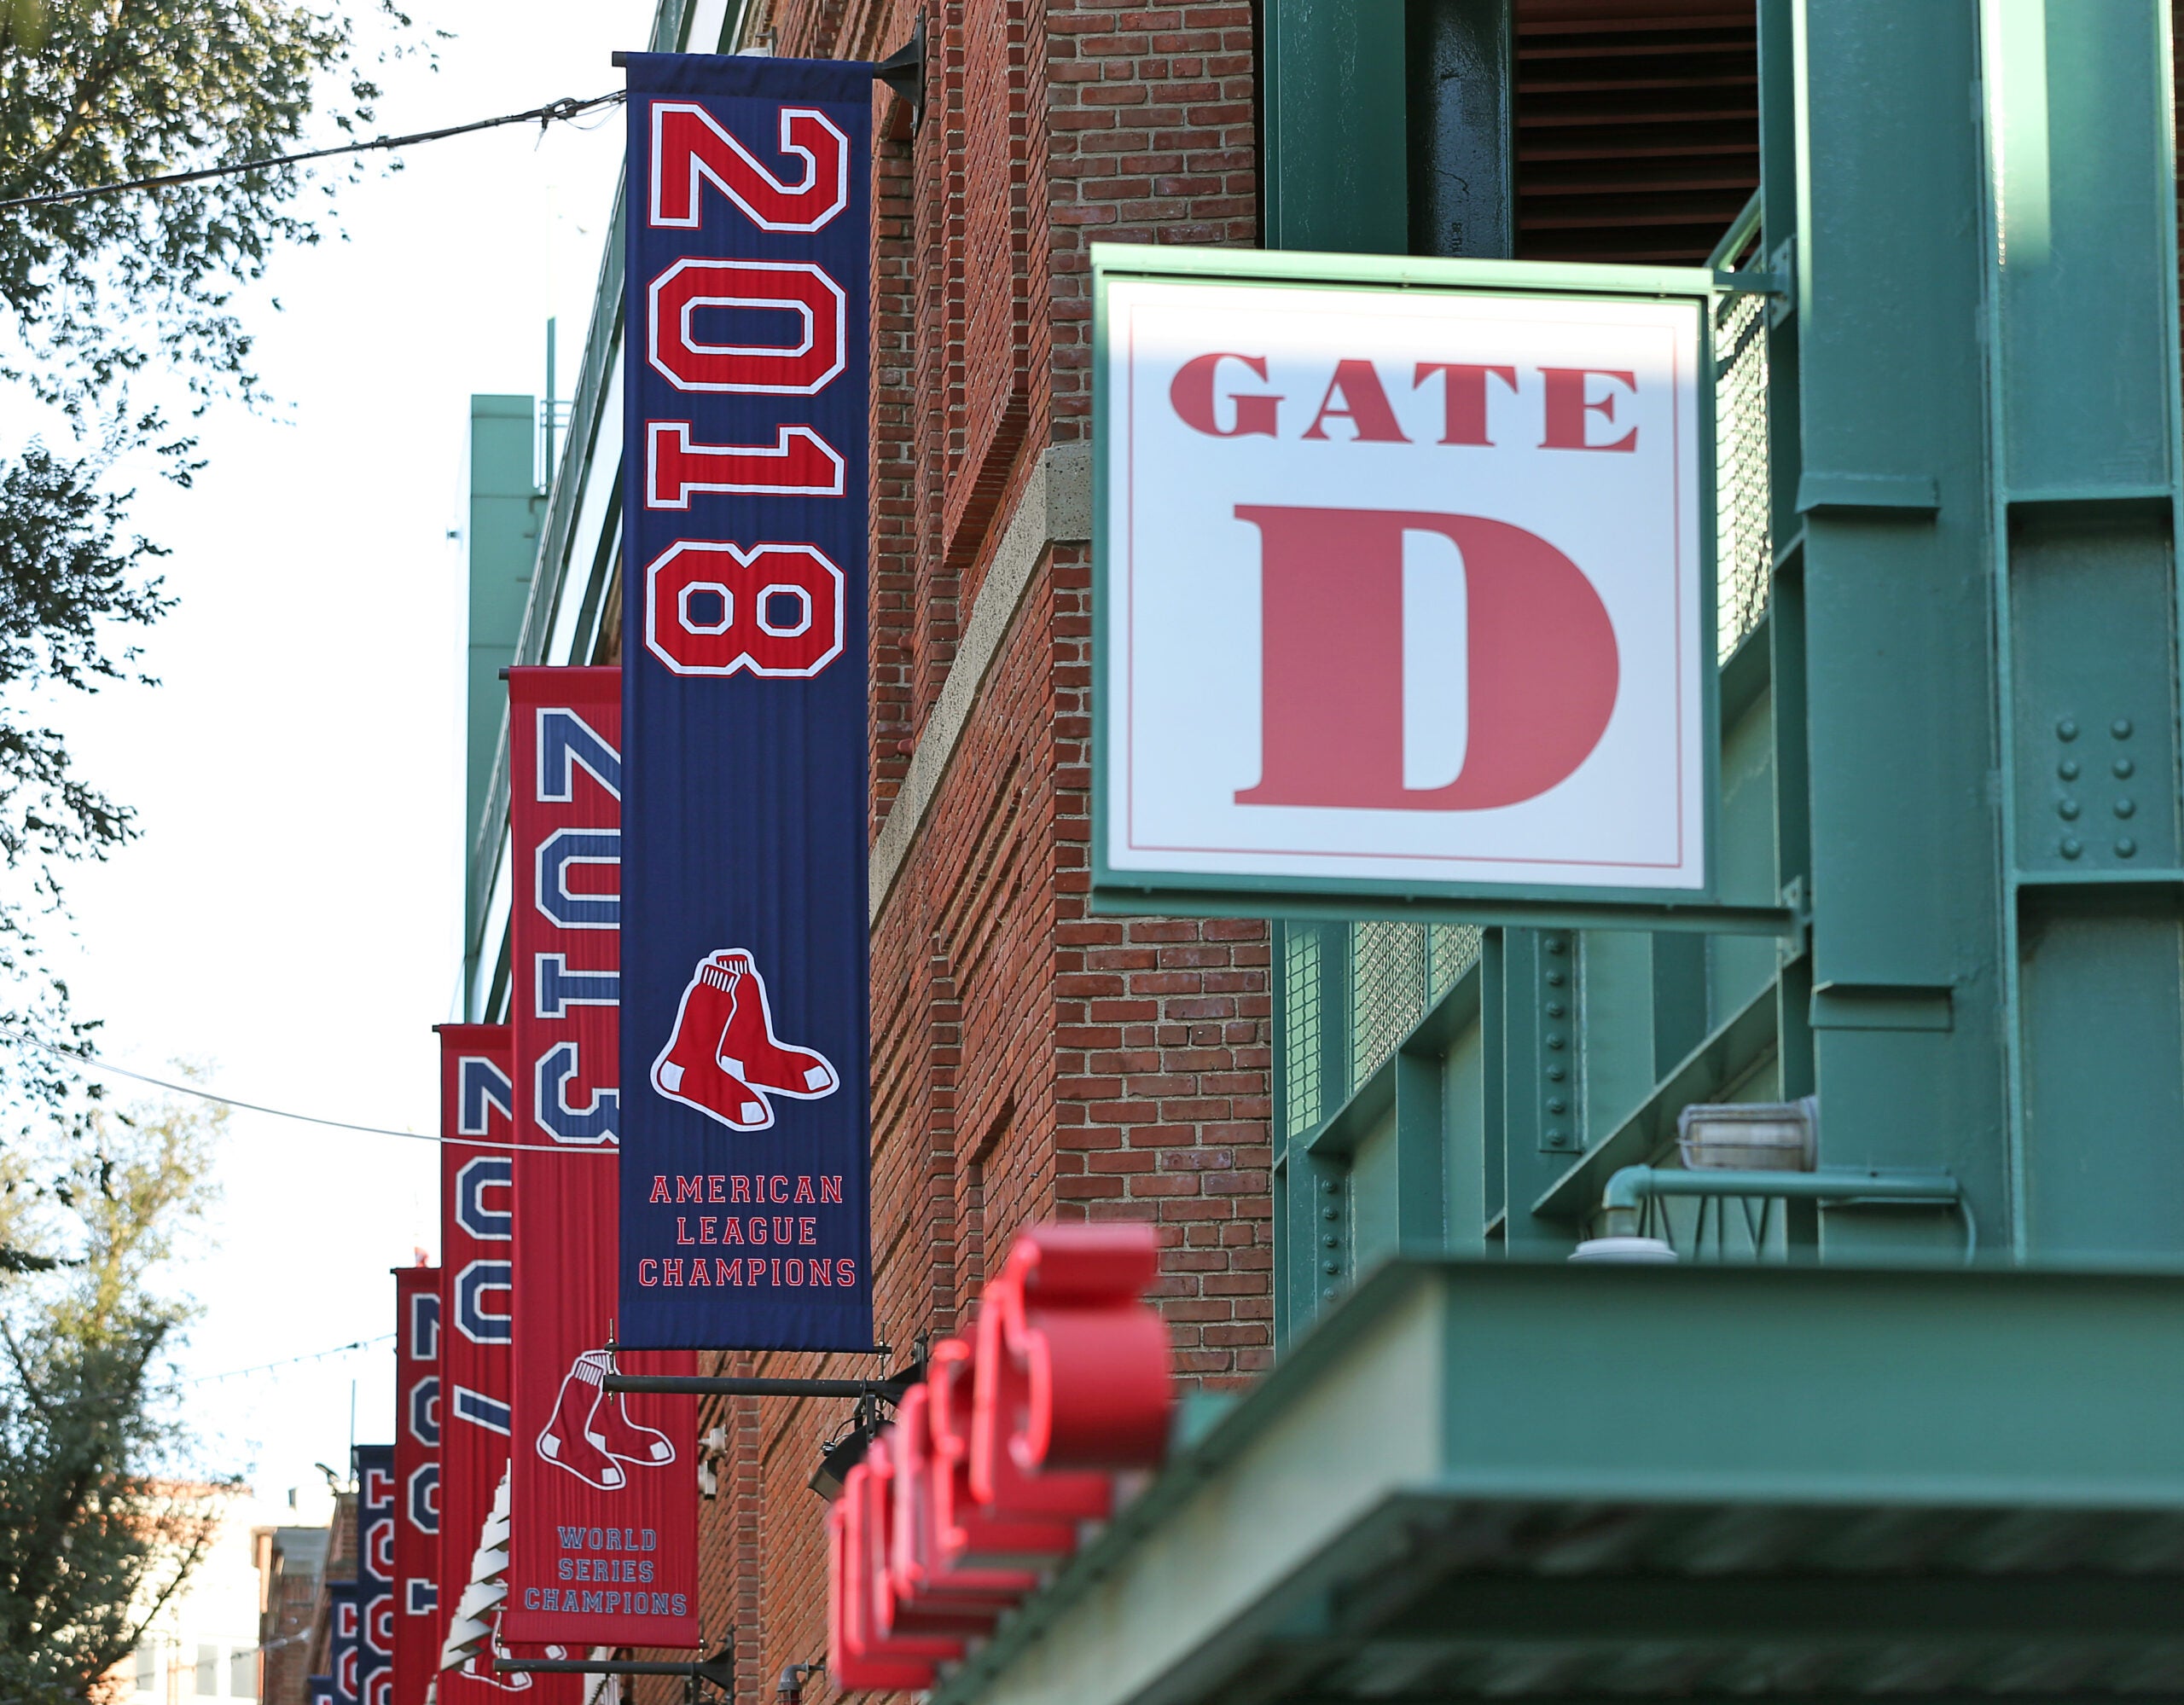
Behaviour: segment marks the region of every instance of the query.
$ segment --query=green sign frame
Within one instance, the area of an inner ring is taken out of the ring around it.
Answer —
[[[1339,919],[1384,918],[1569,927],[1670,928],[1745,934],[1792,935],[1798,915],[1777,893],[1722,893],[1720,860],[1721,670],[1712,666],[1717,631],[1713,311],[1721,290],[1711,270],[1095,244],[1090,249],[1094,315],[1094,554],[1093,786],[1090,910],[1098,914],[1234,915]],[[1107,861],[1107,832],[1113,807],[1112,718],[1100,661],[1111,654],[1115,606],[1108,516],[1114,411],[1107,391],[1111,287],[1119,281],[1240,284],[1281,291],[1333,287],[1687,304],[1699,324],[1699,541],[1704,886],[1675,890],[1316,876],[1117,870]]]

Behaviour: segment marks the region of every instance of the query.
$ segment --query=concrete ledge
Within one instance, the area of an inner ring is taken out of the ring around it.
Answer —
[[[868,919],[875,926],[949,768],[987,675],[1005,642],[1040,565],[1054,542],[1089,541],[1091,529],[1091,447],[1082,443],[1052,446],[1043,453],[1010,519],[959,641],[957,652],[869,857]]]

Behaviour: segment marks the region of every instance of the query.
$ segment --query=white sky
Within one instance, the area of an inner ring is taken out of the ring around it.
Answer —
[[[572,390],[622,147],[616,108],[592,132],[520,126],[407,151],[405,170],[344,189],[338,203],[350,240],[282,252],[244,310],[280,420],[221,406],[202,425],[208,467],[189,492],[144,482],[135,517],[142,531],[172,548],[166,580],[183,603],[149,637],[147,666],[165,682],[60,708],[82,772],[141,815],[142,839],[72,884],[81,948],[66,966],[84,1015],[105,1018],[109,1058],[161,1076],[176,1058],[200,1062],[212,1085],[242,1099],[368,1124],[432,1131],[437,1120],[434,1024],[449,1017],[459,967],[462,598],[465,441],[470,393],[541,391],[544,321],[560,314],[562,392]],[[183,1280],[207,1309],[181,1357],[186,1374],[214,1374],[392,1331],[392,1267],[438,1247],[433,1146],[337,1133],[239,1111],[220,1163],[224,1201]],[[435,75],[412,62],[391,68],[379,129],[425,129],[618,88],[610,50],[645,46],[651,0],[415,0],[420,22],[452,31]],[[214,1464],[247,1473],[271,1499],[346,1459],[352,1378],[361,1441],[392,1437],[392,1352],[387,1348],[193,1389]]]

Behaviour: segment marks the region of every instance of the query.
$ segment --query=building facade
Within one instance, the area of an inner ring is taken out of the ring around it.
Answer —
[[[258,1695],[264,1705],[307,1705],[310,1649],[331,1533],[328,1526],[282,1525],[253,1530],[259,1583],[258,1648],[263,1658]]]
[[[249,1490],[183,1484],[165,1488],[187,1522],[205,1523],[200,1548],[184,1582],[148,1620],[134,1653],[106,1678],[106,1697],[131,1705],[186,1705],[195,1700],[300,1701],[304,1661],[327,1529],[269,1524],[278,1515],[296,1515],[293,1494],[287,1506],[260,1500]],[[267,1569],[276,1557],[288,1559],[284,1586]],[[277,1690],[291,1674],[295,1685],[286,1694]]]
[[[964,1321],[1010,1233],[1033,1218],[1132,1218],[1157,1225],[1178,1372],[1233,1406],[1077,1561],[943,1682],[948,1704],[1656,1694],[2184,1691],[2166,1601],[2184,1564],[2184,1458],[2172,1440],[2184,1212],[2184,996],[2174,526],[2180,472],[2171,17],[2155,0],[1292,0],[1147,6],[1048,0],[663,0],[654,47],[876,61],[926,32],[922,108],[876,87],[872,507],[874,1261],[880,1332],[898,1361]],[[1445,915],[1346,919],[1112,917],[1089,911],[1091,243],[1102,241],[1711,267],[1715,275],[1722,865],[1767,931],[1496,926]],[[492,1019],[506,1000],[506,766],[491,668],[619,660],[620,236],[615,235],[546,498],[473,511],[473,597],[536,531],[520,625],[473,649],[468,1017]],[[739,1692],[755,1697],[826,1652],[822,1507],[805,1485],[846,1404],[733,1397],[706,1411],[706,1633],[736,1643]],[[1685,1108],[1814,1098],[1828,1183],[1709,1199],[1674,1163]],[[1570,1266],[1581,1241],[1642,1229],[1684,1257],[1671,1269]],[[719,1373],[871,1375],[858,1357],[721,1357]],[[505,409],[473,429],[506,461],[531,419]]]

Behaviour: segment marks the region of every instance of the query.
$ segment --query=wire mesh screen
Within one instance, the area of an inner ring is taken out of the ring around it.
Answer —
[[[1308,1130],[1322,1118],[1321,1049],[1322,933],[1319,929],[1292,927],[1285,932],[1283,978],[1285,1116],[1286,1133],[1292,1136]]]
[[[1483,931],[1480,926],[1467,925],[1438,925],[1431,927],[1428,943],[1428,1006],[1438,1001],[1480,956]]]
[[[1480,930],[1475,925],[1359,923],[1351,927],[1352,1087],[1362,1082],[1392,1052],[1479,955]]]
[[[1368,921],[1351,926],[1353,1083],[1362,1082],[1393,1050],[1425,1011],[1428,925]]]
[[[1718,658],[1724,661],[1759,623],[1768,608],[1772,558],[1768,426],[1767,298],[1755,293],[1726,295],[1716,311],[1716,454]]]

